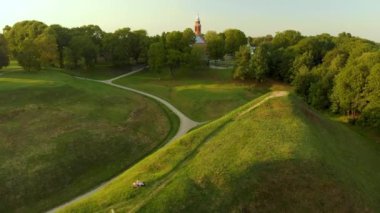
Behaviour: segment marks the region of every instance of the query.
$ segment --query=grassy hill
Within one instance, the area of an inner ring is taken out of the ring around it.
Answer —
[[[255,108],[253,107],[269,96],[264,95],[219,119],[193,131],[182,138],[151,155],[128,170],[101,191],[66,208],[61,212],[108,212],[113,209],[117,212],[363,212],[380,211],[380,146],[356,133],[340,123],[329,120],[309,108],[298,98],[292,95],[270,99]],[[138,179],[146,182],[147,186],[139,189],[132,188],[132,182]]]
[[[2,71],[5,75],[0,75],[0,212],[39,212],[48,209],[87,191],[124,170],[164,143],[169,136],[176,132],[177,118],[160,105],[155,102],[141,96],[98,83],[83,81],[62,73],[51,70],[34,73],[23,72],[19,67],[14,65]]]
[[[191,70],[183,68],[176,71],[174,79],[165,68],[160,75],[156,72],[146,70],[137,74],[120,79],[115,82],[116,83],[145,91],[158,96],[167,100],[174,105],[184,113],[191,118],[198,121],[208,121],[219,117],[261,95],[270,90],[272,85],[242,84],[232,81],[232,69],[222,70],[209,69]],[[282,85],[277,85],[277,88]]]

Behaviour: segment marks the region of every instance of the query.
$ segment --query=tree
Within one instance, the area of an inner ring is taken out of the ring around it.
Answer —
[[[86,25],[79,28],[75,28],[73,29],[74,33],[74,35],[81,36],[88,36],[96,46],[100,49],[102,46],[102,41],[105,34],[105,33],[99,26],[95,25]]]
[[[241,80],[245,80],[252,79],[253,74],[252,73],[249,66],[251,57],[251,53],[249,48],[246,46],[241,46],[239,50],[236,54],[236,66],[234,70],[233,77],[235,79]]]
[[[293,66],[291,67],[292,71],[291,72],[294,77],[295,74],[300,68],[305,66],[306,67],[309,69],[312,69],[314,66],[313,58],[312,53],[311,51],[307,51],[302,54],[300,54],[295,58],[293,62]]]
[[[124,67],[130,65],[130,60],[133,54],[131,50],[132,46],[131,44],[132,42],[131,38],[132,34],[131,29],[129,28],[124,28],[117,30],[112,34],[110,34],[106,37],[107,39],[104,45],[107,50],[107,53],[110,57],[111,63],[112,61],[113,66],[118,67]]]
[[[335,85],[333,91],[332,98],[332,102],[335,103],[338,108],[339,109],[346,112],[355,121],[357,117],[357,113],[360,111],[361,99],[361,92],[364,87],[365,83],[366,76],[361,72],[356,71],[358,67],[355,67],[351,65],[343,70],[337,77],[335,80]]]
[[[170,70],[172,77],[174,77],[174,70],[180,66],[182,59],[182,53],[178,50],[173,49],[169,49],[168,51],[167,58],[167,64]]]
[[[59,63],[60,68],[63,68],[64,66],[64,48],[68,47],[71,37],[70,30],[59,25],[52,25],[50,26],[49,27],[49,31],[54,35],[56,40],[58,53]]]
[[[237,51],[238,51],[240,47],[246,44],[247,44],[247,39],[245,35],[242,31],[235,29],[229,29],[224,32],[225,40],[225,52],[232,55],[233,54]]]
[[[268,46],[264,44],[262,44],[256,49],[251,59],[250,66],[251,71],[254,79],[258,81],[263,81],[264,77],[269,73],[269,59]]]
[[[354,60],[349,64],[337,75],[331,99],[334,104],[332,108],[336,111],[340,110],[346,112],[346,114],[350,116],[352,120],[357,120],[357,119],[364,108],[366,108],[369,102],[366,98],[365,89],[367,85],[367,78],[374,66],[380,63],[380,52],[370,52],[364,54],[360,57]]]
[[[53,62],[56,53],[55,42],[55,38],[47,29],[47,25],[41,22],[35,21],[25,21],[16,23],[13,27],[5,29],[5,36],[9,44],[12,56],[18,60],[19,64],[29,71],[32,70],[39,70],[42,65],[50,65],[50,62]]]
[[[85,35],[81,35],[83,36],[74,36],[71,40],[68,47],[65,52],[66,56],[65,57],[67,65],[72,68],[79,68],[79,64],[83,59],[85,68],[89,68],[93,66],[96,61],[97,55],[98,50],[96,45],[93,42],[91,38]]]
[[[335,76],[336,76],[336,72],[333,71],[323,66],[320,66],[316,68],[313,68],[312,72],[313,80],[310,85],[310,87],[307,96],[307,100],[309,104],[318,109],[327,109],[330,107],[331,103],[330,98],[334,84],[333,84]]]
[[[36,47],[37,47],[39,54],[39,60],[41,64],[41,66],[45,66],[45,67],[53,65],[57,62],[58,54],[57,42],[55,36],[48,31],[45,31],[44,33],[37,37],[34,41]]]
[[[166,48],[169,49],[180,51],[184,51],[184,50],[189,47],[184,43],[183,37],[183,33],[178,31],[172,31],[174,32],[167,33],[166,36]]]
[[[23,51],[20,51],[17,55],[17,59],[19,64],[27,71],[37,71],[41,69],[41,63],[39,59],[40,57],[40,51],[38,51],[38,47],[33,40],[24,40],[19,48]]]
[[[151,44],[148,52],[148,61],[149,67],[150,69],[159,72],[157,73],[161,73],[161,71],[165,64],[165,49],[164,45],[160,42],[156,42],[156,43]]]
[[[311,71],[306,66],[302,66],[297,72],[298,72],[295,76],[295,77],[292,83],[295,89],[295,92],[306,100],[308,99],[309,91],[310,88],[313,82],[315,82],[314,77]]]
[[[339,71],[346,66],[347,61],[349,57],[349,54],[346,52],[335,48],[327,53],[324,58],[323,61],[324,66],[328,67],[330,71],[337,72]]]
[[[201,46],[193,46],[189,55],[188,61],[187,61],[189,66],[193,68],[198,68],[202,65],[202,61],[205,57],[205,48]]]
[[[35,39],[39,36],[46,31],[47,25],[41,22],[35,21],[23,21],[15,24],[10,28],[5,29],[4,35],[8,43],[9,48],[11,53],[13,57],[17,59],[17,55],[24,50],[22,50],[23,43],[25,40],[29,40],[27,42],[33,41]]]
[[[220,34],[219,36],[215,31],[210,31],[206,33],[205,38],[205,39],[207,43],[207,52],[210,58],[215,60],[218,59],[222,59],[225,54],[224,47],[225,47],[225,43],[223,38]]]
[[[293,50],[288,48],[284,49],[285,48],[282,48],[278,49],[272,49],[270,53],[271,53],[271,55],[269,63],[269,67],[271,76],[279,80],[290,83],[293,79],[294,77],[294,73],[292,68],[295,57],[295,54]]]
[[[182,38],[184,45],[187,45],[189,47],[195,43],[195,36],[196,38],[194,31],[192,29],[188,28],[186,29],[185,29],[182,36],[184,38]]]
[[[275,37],[274,37],[272,42],[275,47],[278,48],[286,48],[292,46],[296,44],[303,38],[300,32],[292,30],[287,30],[287,31],[276,33]]]
[[[380,127],[380,63],[379,63],[372,68],[369,75],[367,79],[368,82],[366,86],[365,92],[367,99],[368,104],[366,106],[363,110],[363,115],[360,121],[362,123],[365,125],[372,126],[377,128]]]
[[[273,38],[273,36],[271,35],[267,35],[263,37],[258,37],[250,38],[250,44],[257,47],[258,46],[262,45],[263,44],[267,44],[272,42]]]
[[[5,39],[3,35],[1,33],[0,35],[0,69],[4,67],[9,65],[9,64],[8,47]]]
[[[147,53],[149,45],[149,40],[147,34],[148,33],[144,30],[140,30],[136,31],[133,31],[133,32],[129,34],[128,43],[129,43],[129,47],[128,49],[130,52],[131,57],[137,62],[138,62],[140,58],[144,63],[144,60],[146,60]]]
[[[307,53],[309,58],[307,59],[309,60],[307,66],[310,68],[317,66],[323,63],[323,59],[327,53],[335,47],[332,36],[328,34],[321,34],[321,35],[306,37],[302,39],[295,45],[292,48],[296,51],[297,55],[303,55]]]
[[[99,26],[95,25],[86,25],[79,27],[70,29],[70,33],[72,37],[78,39],[80,36],[84,40],[88,40],[83,38],[88,38],[92,41],[86,43],[87,47],[86,48],[82,48],[82,50],[87,49],[92,49],[96,51],[92,52],[87,52],[87,57],[85,57],[87,61],[86,63],[85,61],[85,66],[89,67],[96,63],[98,59],[101,55],[101,50],[103,50],[103,41],[105,34],[105,33]],[[94,52],[97,55],[93,56]],[[91,44],[91,48],[89,48],[90,46]],[[85,52],[87,51],[83,51],[81,52]],[[68,47],[71,48],[73,47]]]

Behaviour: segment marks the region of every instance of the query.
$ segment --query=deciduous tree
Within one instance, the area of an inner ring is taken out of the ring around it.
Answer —
[[[167,58],[167,64],[170,70],[172,77],[174,77],[174,73],[175,69],[177,69],[180,65],[182,61],[183,57],[182,53],[178,50],[173,49],[169,49],[168,51]]]
[[[236,66],[234,70],[233,77],[235,79],[241,80],[245,80],[252,79],[252,77],[253,75],[249,66],[251,57],[251,53],[249,48],[246,46],[241,46],[238,52],[236,52]]]
[[[266,76],[269,72],[269,50],[267,45],[263,44],[256,48],[256,49],[251,59],[250,66],[251,71],[254,79],[258,81],[263,81]]]
[[[244,33],[244,32],[241,31],[236,29],[229,29],[224,32],[225,40],[225,52],[232,55],[233,54],[235,54],[237,50],[238,51],[240,47],[246,44],[247,44],[247,38]]]
[[[149,67],[150,69],[158,72],[159,74],[165,65],[165,58],[166,60],[165,53],[165,49],[164,45],[160,42],[156,42],[156,43],[151,44],[148,52],[148,56],[149,60],[148,61]]]
[[[7,44],[5,39],[3,35],[1,33],[0,36],[0,69],[4,67],[4,66],[8,66],[9,64],[9,53]]]
[[[218,59],[222,59],[225,54],[224,47],[225,49],[225,43],[223,37],[215,32],[216,31],[210,31],[206,33],[205,38],[205,39],[207,43],[207,52],[210,58],[215,60]]]
[[[67,28],[63,27],[59,25],[51,25],[50,27],[49,25],[49,30],[55,37],[57,45],[58,55],[59,61],[59,65],[62,69],[64,66],[64,48],[67,47],[68,47],[71,37],[70,30]]]

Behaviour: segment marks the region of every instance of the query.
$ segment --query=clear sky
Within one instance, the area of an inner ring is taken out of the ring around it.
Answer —
[[[60,24],[67,27],[75,27],[87,24],[97,24],[104,30],[109,32],[122,27],[130,27],[134,29],[146,29],[150,35],[159,34],[164,31],[182,30],[188,27],[193,27],[196,14],[200,14],[204,32],[210,30],[222,31],[228,28],[237,28],[242,30],[249,36],[259,36],[269,34],[288,29],[300,30],[304,35],[312,35],[326,32],[335,35],[344,31],[363,37],[380,42],[380,0],[2,0],[0,16],[0,27],[7,25],[12,25],[16,22],[23,20],[38,20],[50,24]]]

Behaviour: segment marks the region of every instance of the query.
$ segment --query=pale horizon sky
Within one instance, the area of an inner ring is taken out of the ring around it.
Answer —
[[[203,32],[210,30],[221,32],[229,28],[241,29],[249,36],[263,36],[267,34],[271,34],[288,29],[298,30],[305,35],[314,35],[324,33],[335,35],[341,32],[349,32],[357,36],[380,42],[380,0],[110,0],[106,1],[102,0],[14,0],[3,2],[0,18],[0,28],[8,25],[12,26],[16,22],[26,20],[39,20],[49,25],[54,24],[59,24],[66,27],[77,27],[89,24],[99,25],[104,31],[111,32],[122,27],[129,27],[135,30],[140,29],[146,29],[150,35],[160,34],[164,31],[183,30],[188,27],[193,28],[195,18],[198,12],[202,22]]]

